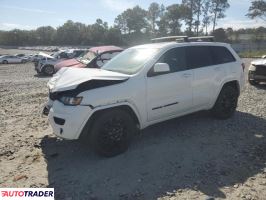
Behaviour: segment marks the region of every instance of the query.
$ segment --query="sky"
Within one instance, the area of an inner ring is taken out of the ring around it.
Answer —
[[[155,2],[166,6],[176,3],[181,3],[182,0],[108,0],[0,0],[0,30],[11,30],[15,28],[28,30],[38,28],[36,27],[49,25],[55,27],[62,25],[66,20],[71,20],[75,22],[81,22],[87,24],[91,24],[95,22],[97,18],[101,18],[104,21],[108,22],[109,25],[113,25],[115,18],[121,13],[128,8],[131,8],[138,5],[145,9],[149,7],[150,3]],[[231,27],[234,29],[266,26],[266,22],[258,19],[252,20],[246,17],[251,0],[228,0],[230,4],[230,8],[226,12],[226,18],[218,21],[218,27],[226,28]]]

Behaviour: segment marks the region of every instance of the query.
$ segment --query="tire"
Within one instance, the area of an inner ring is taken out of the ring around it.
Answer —
[[[237,106],[238,100],[238,93],[236,88],[230,85],[228,85],[223,87],[218,97],[214,106],[211,111],[212,111],[213,116],[218,119],[227,119],[231,117],[235,112]]]
[[[259,82],[255,80],[250,78],[250,71],[248,77],[248,82],[252,85],[258,85],[259,83]]]
[[[90,144],[94,151],[98,154],[105,157],[111,157],[115,156],[124,152],[128,149],[132,136],[136,129],[136,125],[133,119],[130,114],[123,110],[117,109],[112,110],[108,111],[98,114],[95,119],[91,129],[89,140],[90,140]]]
[[[2,63],[4,64],[8,64],[8,61],[7,60],[3,60]]]
[[[259,82],[254,80],[248,79],[249,83],[254,86],[259,84]]]
[[[51,65],[46,65],[48,66],[44,66],[42,70],[42,72],[46,75],[50,76],[54,74],[54,67]]]

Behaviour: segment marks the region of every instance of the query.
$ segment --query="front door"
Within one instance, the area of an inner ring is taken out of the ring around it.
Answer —
[[[152,67],[149,73],[150,74],[147,78],[147,101],[148,117],[148,121],[152,121],[170,117],[174,115],[178,115],[187,112],[192,106],[192,88],[193,70],[188,70],[186,66],[185,47],[179,47],[167,51],[156,63],[167,63],[170,68],[170,72],[166,74],[154,74],[150,73],[153,69]]]

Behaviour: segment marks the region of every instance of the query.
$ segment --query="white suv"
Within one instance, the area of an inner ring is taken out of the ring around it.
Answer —
[[[226,119],[232,116],[236,109],[239,96],[244,84],[244,66],[237,54],[233,51],[229,44],[210,42],[165,42],[136,46],[128,49],[114,58],[100,69],[90,69],[62,68],[49,82],[49,100],[43,112],[48,114],[50,123],[55,134],[62,138],[73,140],[85,136],[98,153],[105,156],[113,156],[123,152],[127,149],[132,135],[138,130],[159,122],[202,110],[211,110],[215,117],[222,119]]]

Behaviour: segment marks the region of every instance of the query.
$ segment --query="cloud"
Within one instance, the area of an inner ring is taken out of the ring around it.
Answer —
[[[236,30],[242,28],[256,28],[261,26],[265,27],[265,21],[264,21],[260,19],[254,20],[249,19],[245,20],[237,20],[230,18],[226,18],[228,19],[224,19],[220,20],[218,25],[217,28],[226,28],[230,27]]]
[[[131,8],[135,6],[136,5],[133,1],[129,0],[101,0],[102,5],[114,11],[119,11],[121,12],[129,8]]]
[[[29,25],[25,25],[12,23],[8,23],[2,22],[4,23],[0,23],[0,30],[7,30],[7,31],[15,29],[30,30],[37,28]]]
[[[34,9],[24,8],[20,7],[12,6],[1,5],[0,7],[2,8],[9,9],[19,10],[22,11],[35,13],[44,14],[55,14],[56,12],[44,10],[38,9]]]

